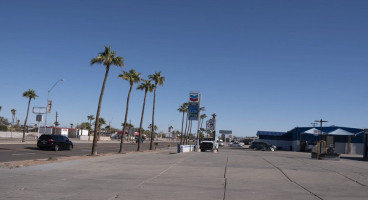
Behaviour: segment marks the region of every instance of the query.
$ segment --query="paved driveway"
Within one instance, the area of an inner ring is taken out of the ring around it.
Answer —
[[[175,149],[167,151],[136,153],[121,155],[94,157],[89,159],[12,169],[0,168],[0,199],[94,199],[98,200],[125,199],[152,199],[163,200],[193,199],[197,200],[216,199],[220,200],[241,199],[269,199],[274,200],[297,199],[322,199],[327,200],[368,199],[368,162],[351,159],[343,159],[339,161],[330,161],[310,160],[310,153],[249,151],[242,149],[220,149],[220,153],[203,152],[199,153],[169,154]]]

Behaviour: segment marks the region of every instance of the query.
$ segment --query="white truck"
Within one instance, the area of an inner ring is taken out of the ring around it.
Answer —
[[[217,141],[214,140],[214,138],[205,138],[201,141],[200,146],[201,152],[205,152],[207,150],[216,150],[218,153],[219,146],[217,142]]]

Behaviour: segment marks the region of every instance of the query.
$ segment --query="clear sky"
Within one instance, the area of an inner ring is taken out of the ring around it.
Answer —
[[[48,122],[55,122],[55,110],[59,115],[59,122],[64,126],[86,122],[88,115],[96,115],[98,100],[106,68],[101,65],[90,66],[90,60],[108,45],[125,59],[125,68],[111,68],[103,100],[101,116],[114,127],[121,128],[129,86],[128,82],[117,78],[121,71],[133,68],[145,77],[160,70],[166,78],[165,85],[157,89],[156,122],[160,130],[166,131],[169,125],[180,131],[182,115],[177,110],[180,105],[189,100],[189,91],[199,91],[202,95],[202,106],[206,107],[206,115],[217,114],[217,129],[231,129],[236,136],[254,136],[257,130],[272,131],[286,131],[298,126],[310,126],[311,122],[321,118],[328,121],[327,125],[335,125],[360,128],[368,128],[368,90],[366,78],[368,73],[368,0],[345,1],[333,0],[290,1],[258,0],[232,0],[228,1],[210,0],[130,0],[122,1],[62,0],[58,1],[20,0],[7,1],[3,0],[0,4],[0,103],[2,107],[0,115],[11,120],[11,109],[17,109],[16,117],[24,123],[28,101],[21,94],[28,89],[34,89],[39,96],[30,106],[46,106],[47,92],[58,79],[65,78],[49,93],[53,104],[52,112],[48,117]],[[132,90],[129,118],[133,124],[139,127],[144,91]],[[153,94],[148,95],[144,120],[144,129],[151,123]],[[29,124],[36,123],[35,115],[30,114]]]

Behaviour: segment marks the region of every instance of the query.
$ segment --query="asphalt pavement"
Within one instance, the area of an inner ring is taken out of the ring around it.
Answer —
[[[92,142],[84,141],[79,141],[77,140],[73,141],[74,145],[74,149],[71,151],[66,150],[57,152],[50,150],[40,150],[37,148],[36,141],[28,141],[24,143],[20,143],[19,141],[5,140],[4,139],[4,143],[0,143],[0,162],[5,162],[27,160],[44,159],[60,157],[66,157],[77,156],[90,155],[92,147]],[[116,153],[120,150],[120,141],[99,141],[97,150],[99,154]],[[137,151],[137,143],[130,143],[126,142],[123,148],[125,152]],[[167,148],[169,146],[176,146],[178,142],[158,142],[158,146],[153,146],[159,149]],[[149,141],[143,143],[141,150],[149,150]]]
[[[274,152],[252,151],[242,148],[221,148],[218,153],[206,152],[196,152],[175,154],[175,147],[168,150],[93,157],[88,159],[68,161],[57,163],[10,169],[0,167],[0,199],[25,199],[29,200],[50,199],[69,199],[80,200],[89,199],[104,200],[121,199],[138,200],[142,199],[165,200],[199,200],[261,199],[280,200],[290,199],[333,200],[362,199],[366,200],[368,196],[368,162],[345,156],[339,161],[315,160],[311,159],[309,153],[278,151]]]

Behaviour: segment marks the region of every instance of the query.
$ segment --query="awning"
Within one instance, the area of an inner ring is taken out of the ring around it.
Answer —
[[[319,134],[321,134],[321,132],[320,130],[315,128],[312,128],[308,130],[303,133],[318,135]],[[327,134],[324,132],[323,131],[322,134]]]
[[[339,128],[335,130],[328,133],[327,135],[333,135],[348,136],[354,136],[355,134]]]

